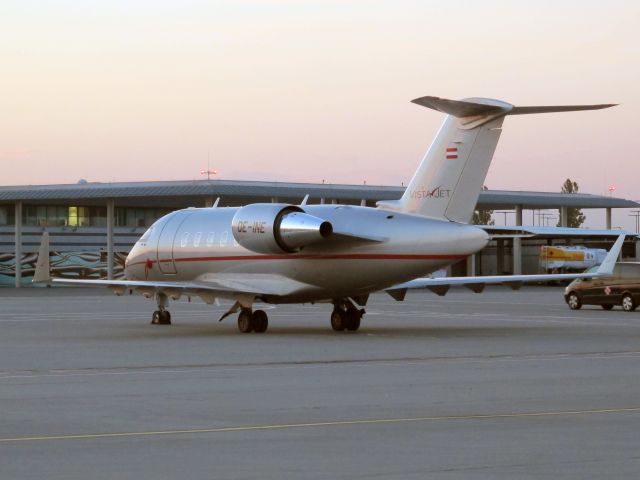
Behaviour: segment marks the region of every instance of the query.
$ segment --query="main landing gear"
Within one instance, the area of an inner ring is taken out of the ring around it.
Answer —
[[[356,331],[360,328],[361,319],[366,310],[362,309],[358,309],[351,301],[341,302],[336,301],[334,304],[334,309],[330,317],[332,329],[335,331],[342,331],[346,330],[351,331]]]
[[[153,312],[151,324],[158,325],[171,325],[171,317],[170,313],[166,308],[168,305],[168,299],[165,293],[157,293],[156,297],[158,308],[159,309]]]
[[[255,332],[258,333],[265,333],[268,327],[268,318],[266,313],[262,310],[257,310],[253,311],[248,308],[242,308],[238,318],[238,328],[240,332],[245,333]]]

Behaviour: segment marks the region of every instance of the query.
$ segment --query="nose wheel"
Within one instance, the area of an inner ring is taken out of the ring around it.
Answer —
[[[158,304],[158,310],[154,311],[152,315],[152,319],[151,324],[158,325],[171,325],[171,317],[170,313],[166,308],[168,305],[168,300],[167,296],[163,293],[158,293],[156,296],[157,306]]]
[[[238,330],[242,333],[248,333],[252,332],[259,333],[265,333],[268,327],[268,315],[262,310],[251,311],[250,309],[242,309],[238,317]]]
[[[171,316],[169,311],[165,310],[157,310],[153,312],[151,324],[158,325],[171,325]]]

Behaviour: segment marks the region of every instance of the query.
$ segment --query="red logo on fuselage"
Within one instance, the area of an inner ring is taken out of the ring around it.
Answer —
[[[153,262],[151,259],[147,259],[145,262],[144,267],[144,272],[145,280],[149,279],[148,278],[149,270],[151,270],[153,267]]]

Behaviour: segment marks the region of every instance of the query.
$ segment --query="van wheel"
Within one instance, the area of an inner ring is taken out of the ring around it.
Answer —
[[[575,292],[571,292],[568,296],[567,299],[567,303],[570,309],[575,310],[576,310],[580,309],[582,305],[579,297]]]
[[[612,304],[604,304],[600,306],[605,310],[612,310],[613,306]]]
[[[624,294],[622,298],[621,305],[624,311],[630,312],[635,310],[637,306],[632,296],[628,293]]]

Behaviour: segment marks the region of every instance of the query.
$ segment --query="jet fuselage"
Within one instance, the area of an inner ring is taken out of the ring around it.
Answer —
[[[125,267],[126,277],[131,280],[208,282],[220,278],[246,278],[249,282],[252,275],[273,274],[302,283],[303,287],[292,296],[278,297],[266,295],[259,298],[265,301],[276,303],[319,301],[363,295],[427,274],[476,252],[487,244],[488,236],[484,230],[470,225],[450,222],[372,208],[341,205],[303,205],[304,213],[332,223],[333,233],[319,241],[292,253],[264,254],[245,248],[236,241],[233,230],[233,219],[240,208],[192,208],[174,212],[158,220],[136,244],[128,256]]]

